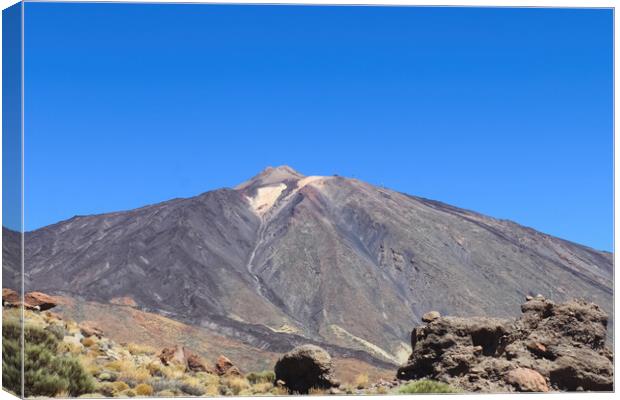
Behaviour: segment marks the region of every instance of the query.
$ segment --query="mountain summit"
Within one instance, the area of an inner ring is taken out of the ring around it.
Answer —
[[[321,344],[337,354],[366,359],[374,364],[402,362],[410,352],[409,335],[413,326],[420,322],[423,313],[432,309],[448,315],[516,316],[525,296],[540,294],[559,301],[579,296],[601,305],[608,313],[612,311],[613,285],[612,254],[565,241],[510,222],[338,176],[304,176],[287,166],[267,169],[233,189],[219,189],[192,198],[178,199],[130,211],[77,217],[25,234],[25,264],[28,290],[71,295],[100,302],[116,302],[119,297],[137,306],[225,334],[265,350],[286,351],[299,342]]]

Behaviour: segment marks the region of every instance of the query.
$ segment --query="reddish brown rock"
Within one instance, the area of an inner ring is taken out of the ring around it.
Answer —
[[[19,303],[20,300],[17,292],[11,289],[7,288],[3,288],[2,291],[2,302],[3,306],[13,306]]]
[[[175,365],[173,364],[179,365],[186,366],[186,362],[184,348],[181,346],[173,346],[175,347],[164,348],[160,353],[159,357],[162,363],[167,366],[170,365]]]
[[[220,355],[217,360],[215,366],[215,373],[221,376],[226,375],[241,375],[239,370],[226,356]]]
[[[196,354],[186,350],[187,370],[195,372],[203,372],[212,373],[213,371],[206,366],[200,357]]]
[[[103,335],[103,331],[94,324],[93,322],[89,321],[84,321],[79,324],[80,333],[81,332],[85,337],[94,336],[101,338]]]
[[[528,368],[517,368],[508,372],[505,376],[505,381],[513,386],[518,390],[524,392],[548,392],[549,389],[543,376],[536,371]]]
[[[24,297],[24,303],[26,308],[42,311],[48,310],[57,306],[58,302],[55,298],[49,295],[39,292],[27,292]]]
[[[160,354],[159,357],[161,361],[164,365],[178,365],[183,367],[188,371],[213,373],[213,371],[209,369],[198,355],[185,347],[179,345],[172,347],[163,349]]]

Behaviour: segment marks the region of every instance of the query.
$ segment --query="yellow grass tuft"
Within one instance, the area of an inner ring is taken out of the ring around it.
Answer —
[[[134,389],[137,395],[140,396],[151,396],[153,393],[153,389],[150,385],[143,383],[139,383]]]
[[[223,383],[231,389],[234,395],[238,395],[242,391],[251,387],[247,379],[243,377],[238,377],[234,376],[225,379]]]
[[[362,373],[362,374],[357,375],[354,382],[354,386],[358,389],[363,389],[368,385],[369,379],[367,374],[366,373]]]
[[[261,383],[257,383],[252,386],[252,389],[255,394],[265,394],[270,392],[273,387],[273,384],[269,382],[259,382]]]
[[[157,351],[156,349],[150,346],[142,344],[130,343],[127,345],[127,349],[131,355],[154,355]]]
[[[85,347],[89,347],[93,346],[96,342],[92,337],[89,337],[82,339],[81,342]]]
[[[151,374],[146,368],[142,367],[134,368],[127,369],[121,372],[119,379],[134,380],[138,382],[145,382],[151,378]]]
[[[328,391],[324,389],[320,388],[310,388],[308,392],[309,395],[324,395],[328,394]]]

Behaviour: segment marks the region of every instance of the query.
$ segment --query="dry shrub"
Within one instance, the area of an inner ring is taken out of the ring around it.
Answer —
[[[128,397],[134,397],[136,396],[136,392],[135,391],[131,389],[128,389],[120,393],[121,396]]]
[[[127,345],[127,349],[131,355],[154,355],[157,351],[156,349],[150,346],[146,345],[133,343],[130,343]]]
[[[89,337],[82,339],[81,342],[85,347],[90,347],[97,343],[96,342],[92,337]]]
[[[206,385],[205,388],[204,396],[212,397],[217,396],[220,394],[219,391],[219,384],[208,384],[210,385]]]
[[[145,367],[153,377],[161,377],[165,376],[164,369],[164,365],[160,363],[162,362],[157,361],[153,361],[153,362],[148,363]]]
[[[150,385],[143,383],[139,383],[134,389],[137,395],[140,396],[151,396],[153,393],[153,389]]]
[[[121,372],[132,369],[134,368],[134,364],[128,360],[124,359],[120,359],[118,360],[114,360],[110,362],[105,365],[106,369],[112,370],[117,372]]]
[[[255,394],[265,394],[270,392],[273,387],[273,384],[269,382],[261,382],[253,385],[252,388]]]
[[[208,385],[216,385],[216,386],[220,383],[220,379],[218,375],[208,373],[204,372],[199,372],[195,374],[195,377],[199,379],[203,384]]]
[[[387,394],[389,393],[389,389],[387,387],[383,386],[378,386],[375,391],[376,394],[381,394],[379,395]]]
[[[82,353],[82,351],[83,347],[76,343],[68,342],[64,342],[64,341],[59,343],[58,350],[59,353],[69,353],[73,355],[78,355]]]
[[[162,365],[161,371],[166,378],[171,379],[181,379],[186,375],[186,371],[184,366],[173,364],[174,365],[164,366]]]
[[[177,396],[177,392],[174,392],[176,391],[166,389],[156,393],[155,396],[162,397],[173,397]]]
[[[238,395],[242,391],[251,387],[247,379],[243,377],[232,376],[225,379],[223,383],[230,388],[234,395]]]
[[[277,396],[284,396],[288,395],[288,390],[285,388],[281,386],[276,386],[271,389],[270,394]]]
[[[314,388],[310,388],[308,392],[309,395],[324,395],[328,394],[328,391],[326,389],[313,387]]]
[[[120,380],[137,382],[141,383],[145,382],[151,378],[151,374],[146,368],[142,367],[135,368],[135,365],[134,367],[122,371],[119,377]]]
[[[111,385],[114,390],[114,392],[118,393],[123,391],[129,389],[129,385],[126,383],[122,381],[117,381],[112,383],[111,384]]]
[[[367,374],[366,373],[362,373],[362,374],[357,375],[354,382],[354,386],[358,389],[363,389],[368,385],[369,379]]]

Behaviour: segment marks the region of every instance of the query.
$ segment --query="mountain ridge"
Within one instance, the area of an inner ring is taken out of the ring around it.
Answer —
[[[263,346],[279,348],[289,340],[265,338],[258,326],[314,341],[364,351],[384,362],[399,363],[410,350],[407,339],[411,329],[430,308],[445,314],[515,315],[524,296],[540,292],[549,297],[561,299],[580,294],[610,311],[613,288],[613,255],[547,235],[509,221],[490,218],[478,213],[338,176],[304,176],[289,167],[268,168],[234,188],[219,189],[188,198],[175,199],[127,211],[76,217],[25,234],[27,289],[78,294],[87,299],[106,302],[114,298],[128,296],[140,307],[197,324],[257,339]]]

